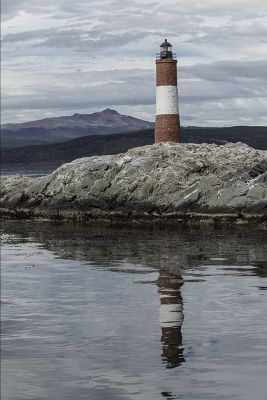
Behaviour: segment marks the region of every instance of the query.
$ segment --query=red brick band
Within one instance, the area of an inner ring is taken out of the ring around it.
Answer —
[[[181,135],[180,122],[179,115],[177,114],[161,114],[163,115],[158,115],[156,116],[155,127],[155,143],[166,142],[174,142],[178,143],[181,142]]]
[[[168,85],[177,86],[177,70],[176,63],[177,65],[177,60],[169,59],[171,60],[156,60],[156,85],[159,86],[164,86]]]

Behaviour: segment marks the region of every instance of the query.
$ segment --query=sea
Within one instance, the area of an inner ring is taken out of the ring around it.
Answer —
[[[165,399],[202,400],[267,400],[267,230],[259,226],[182,226],[149,225],[141,226],[91,223],[85,224],[42,221],[5,220],[1,222],[2,240],[2,294],[1,301],[2,323],[2,348],[1,391],[3,400],[153,400]]]

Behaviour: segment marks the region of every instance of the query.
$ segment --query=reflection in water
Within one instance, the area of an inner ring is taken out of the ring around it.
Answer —
[[[4,363],[3,396],[6,400],[37,399],[78,400],[93,399],[102,400],[185,399],[189,400],[204,399],[221,400],[226,399],[259,400],[266,397],[266,326],[267,230],[245,227],[223,227],[217,228],[204,226],[167,228],[154,226],[138,228],[113,226],[21,221],[3,221],[1,226],[4,236],[2,252],[5,262],[2,278],[4,303],[2,309],[4,352],[1,357]],[[183,303],[185,306],[185,319],[183,323]]]
[[[168,398],[166,399],[170,400],[174,399],[174,397],[172,393],[170,392],[161,392],[163,398]]]
[[[86,225],[80,224],[44,222],[40,223],[27,221],[2,221],[1,228],[3,234],[14,235],[14,240],[31,240],[40,243],[42,247],[55,253],[59,258],[89,262],[104,266],[110,265],[110,261],[122,262],[128,264],[141,264],[149,267],[166,270],[180,275],[183,270],[201,265],[214,264],[214,258],[223,257],[226,263],[232,265],[247,265],[255,266],[254,273],[262,277],[267,275],[266,261],[267,243],[267,230],[240,226],[224,226],[216,228],[209,226],[192,226],[186,227],[182,226],[170,227],[154,226],[136,227],[100,225],[96,224]]]
[[[185,361],[183,354],[181,329],[184,317],[183,312],[183,302],[180,289],[183,284],[183,279],[179,276],[173,273],[169,273],[161,270],[157,282],[158,290],[160,301],[160,324],[162,332],[161,343],[162,341],[162,359],[166,366],[166,368],[175,368]]]

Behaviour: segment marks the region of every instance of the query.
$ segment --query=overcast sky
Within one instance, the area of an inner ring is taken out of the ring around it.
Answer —
[[[2,0],[2,7],[2,122],[19,122],[53,116],[95,112],[110,107],[122,113],[154,121],[155,109],[155,56],[162,41],[166,38],[172,43],[178,58],[179,90],[179,105],[182,125],[216,126],[243,125],[267,125],[267,0],[261,0],[103,0]]]

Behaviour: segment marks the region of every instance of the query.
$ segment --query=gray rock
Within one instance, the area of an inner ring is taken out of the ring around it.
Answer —
[[[97,156],[79,159],[63,165],[48,176],[36,178],[13,176],[2,178],[1,208],[6,209],[37,209],[45,212],[51,210],[58,213],[72,211],[77,213],[98,210],[110,213],[122,212],[137,215],[167,215],[171,213],[182,214],[228,214],[232,215],[247,214],[267,215],[267,152],[253,149],[242,143],[229,143],[223,146],[212,144],[186,144],[162,143],[160,144],[131,149],[127,153],[108,156]]]

